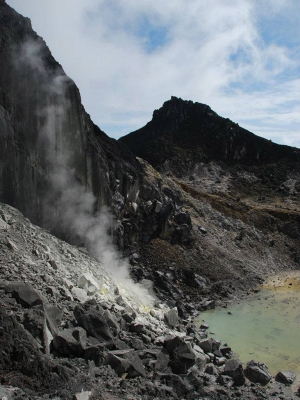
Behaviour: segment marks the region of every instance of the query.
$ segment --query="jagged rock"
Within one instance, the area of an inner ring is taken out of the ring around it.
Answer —
[[[54,337],[53,342],[54,347],[58,353],[67,356],[74,356],[79,357],[83,355],[87,342],[87,338],[86,331],[78,326],[77,328],[67,329],[58,332],[58,334]]]
[[[171,368],[173,373],[179,374],[183,374],[196,363],[199,369],[199,370],[203,370],[205,366],[206,362],[206,358],[201,353],[197,352],[192,348],[190,344],[185,342],[181,337],[175,336],[173,337],[169,337],[165,339],[165,345],[168,352],[170,356],[171,360],[169,364]]]
[[[0,230],[9,231],[7,230],[11,227],[1,218],[0,219]]]
[[[209,374],[210,375],[216,375],[217,373],[217,369],[214,364],[210,363],[206,365],[205,369],[205,373]]]
[[[194,389],[198,390],[198,389],[203,387],[204,385],[204,381],[203,376],[200,376],[199,372],[196,370],[194,369],[188,373],[184,379],[185,382],[189,384],[188,385],[193,387]]]
[[[178,312],[177,308],[173,308],[173,309],[168,310],[164,315],[165,322],[170,326],[172,327],[176,327],[177,326],[179,322],[178,317]]]
[[[28,333],[21,324],[17,322],[16,318],[0,304],[0,347],[2,351],[0,359],[0,368],[2,379],[7,374],[13,373],[16,376],[26,376],[27,387],[31,385],[39,392],[45,388],[45,382],[49,385],[62,385],[62,381],[57,377],[55,378],[52,374],[52,366],[51,366],[48,358],[40,352],[36,342]],[[16,384],[21,384],[17,379]],[[24,388],[26,389],[26,384]]]
[[[83,327],[87,331],[89,335],[93,336],[100,341],[111,340],[114,336],[114,330],[109,327],[108,320],[110,324],[112,321],[109,315],[101,312],[93,308],[92,308],[86,312],[79,306],[77,306],[74,311],[74,315],[79,325]]]
[[[99,285],[95,278],[90,273],[86,273],[84,274],[83,274],[78,278],[77,285],[79,288],[83,289],[89,294],[94,294],[98,289],[99,291]]]
[[[169,372],[170,371],[169,364],[170,358],[168,354],[164,348],[162,351],[152,351],[152,354],[154,354],[156,359],[156,362],[154,367],[155,369],[155,371],[165,372]]]
[[[105,310],[103,313],[103,317],[104,317],[107,324],[110,328],[115,336],[120,332],[120,327],[119,323],[117,319],[109,310]]]
[[[175,213],[174,218],[176,222],[180,225],[187,224],[185,225],[191,226],[191,218],[189,214],[190,213],[184,212],[177,212],[179,213]]]
[[[242,365],[240,361],[236,359],[231,359],[226,362],[223,374],[229,376],[234,379],[234,384],[238,386],[242,386],[245,382],[245,378],[243,369]]]
[[[290,371],[282,371],[278,372],[275,378],[275,380],[282,383],[287,384],[289,385],[293,383],[296,377],[296,375],[294,372]]]
[[[266,365],[260,362],[257,362],[253,360],[249,361],[251,362],[248,362],[244,371],[245,375],[251,382],[258,383],[265,385],[270,381],[272,377],[270,374]]]
[[[215,307],[215,301],[213,300],[206,300],[208,301],[204,302],[203,307],[204,310],[208,310],[216,308]]]
[[[100,345],[90,346],[86,347],[84,351],[83,358],[86,360],[91,360],[96,364],[94,365],[99,366],[103,364],[104,358],[104,346]]]
[[[204,227],[200,226],[199,225],[198,229],[201,233],[205,235],[206,233],[207,235],[207,231]]]
[[[74,395],[73,400],[90,400],[92,397],[92,391],[83,391],[79,393],[77,393]]]
[[[88,297],[87,292],[83,289],[77,287],[73,287],[71,290],[72,296],[73,296],[75,300],[77,300],[81,303],[85,303],[88,299]]]
[[[227,358],[225,357],[215,357],[215,361],[216,365],[220,366],[225,364],[227,362]]]
[[[198,343],[201,349],[206,353],[211,353],[213,348],[213,340],[211,338],[207,338],[202,340]]]
[[[226,356],[231,353],[232,349],[231,351],[231,347],[227,346],[223,346],[220,348],[220,352],[221,352],[223,356]]]
[[[18,246],[10,239],[8,237],[6,243],[10,250],[14,251],[18,251],[19,250]]]
[[[221,385],[229,387],[233,386],[235,383],[233,377],[226,375],[224,375],[220,374],[217,379],[217,382]]]
[[[23,325],[26,330],[29,331],[34,338],[39,338],[41,341],[43,338],[44,324],[45,320],[45,316],[43,310],[33,308],[35,309],[29,309],[24,313],[23,318]]]
[[[119,350],[108,353],[104,361],[104,364],[110,365],[117,373],[120,377],[126,372],[128,378],[133,378],[137,376],[145,376],[146,374],[144,367],[137,353],[132,350]]]
[[[17,301],[21,305],[26,308],[30,308],[38,305],[42,305],[46,301],[31,285],[20,282],[12,282],[5,284],[0,284],[0,286],[12,295]]]
[[[159,373],[158,371],[157,376],[160,380],[162,382],[167,386],[169,386],[173,388],[172,392],[177,394],[178,398],[181,399],[186,398],[187,394],[191,392],[193,388],[189,383],[184,381],[181,377],[175,374],[167,373]]]
[[[134,338],[131,342],[131,347],[135,349],[136,350],[142,350],[144,349],[144,345],[143,341],[137,338]]]
[[[130,326],[130,331],[137,333],[141,333],[145,331],[145,327],[143,323],[141,322],[133,322]]]
[[[53,335],[55,335],[58,331],[61,324],[63,313],[58,307],[49,304],[45,304],[44,307],[44,311],[47,323],[52,334]]]
[[[209,327],[210,326],[206,323],[201,323],[200,328],[201,329],[207,330]]]

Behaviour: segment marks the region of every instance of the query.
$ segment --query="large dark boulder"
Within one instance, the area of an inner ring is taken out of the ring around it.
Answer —
[[[69,357],[79,357],[83,356],[84,352],[87,342],[87,338],[86,331],[82,328],[78,327],[76,328],[66,329],[58,332],[58,334],[54,337],[53,341],[53,345],[56,351],[60,354]]]
[[[236,359],[231,359],[226,362],[223,374],[228,376],[232,378],[234,380],[234,384],[238,386],[244,385],[245,381],[245,377],[242,365],[240,361]]]
[[[264,385],[265,385],[270,381],[272,377],[266,365],[260,362],[259,362],[252,360],[248,362],[244,371],[245,375],[251,382],[258,383]]]
[[[169,354],[170,358],[169,366],[171,367],[173,373],[178,374],[185,374],[193,365],[197,364],[198,370],[203,370],[205,366],[206,362],[205,356],[200,353],[195,351],[192,347],[190,343],[185,342],[183,338],[176,336],[170,336],[165,339],[164,344]]]
[[[109,365],[116,371],[119,376],[121,376],[126,373],[127,378],[133,378],[139,376],[145,376],[146,374],[143,364],[140,358],[134,350],[130,349],[128,350],[119,350],[113,351],[108,353],[104,361],[104,365]]]
[[[11,375],[16,381],[10,380],[17,386],[21,388],[33,390],[35,394],[51,390],[55,387],[63,387],[63,381],[55,374],[53,374],[53,365],[51,359],[40,352],[37,343],[32,337],[16,319],[13,315],[0,305],[0,347],[1,351],[0,364],[0,373],[5,383],[5,378],[6,374]]]
[[[275,380],[281,383],[288,385],[292,384],[296,378],[296,374],[294,372],[290,371],[281,371],[276,374]]]
[[[12,297],[16,299],[16,301],[20,304],[25,308],[29,308],[40,305],[44,305],[42,304],[47,300],[30,285],[26,283],[18,282],[11,282],[9,283],[4,283],[0,284],[0,287],[4,289],[6,292],[11,293]]]
[[[109,312],[101,312],[95,308],[91,308],[86,312],[81,306],[76,306],[74,311],[74,315],[79,325],[85,329],[88,334],[96,338],[100,341],[104,341],[112,339],[116,336],[120,329],[120,328],[115,319]]]

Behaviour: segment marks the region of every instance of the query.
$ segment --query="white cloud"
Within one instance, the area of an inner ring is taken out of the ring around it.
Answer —
[[[274,138],[278,141],[291,140],[291,144],[298,142],[296,125],[299,121],[299,88],[294,77],[299,59],[299,49],[293,52],[283,43],[270,40],[263,31],[263,23],[267,17],[271,29],[273,19],[284,13],[290,21],[300,16],[300,9],[297,5],[297,0],[266,0],[263,4],[258,0],[176,0],[162,3],[156,0],[132,0],[125,2],[114,0],[42,0],[7,0],[17,11],[31,18],[34,29],[45,39],[55,57],[79,87],[84,105],[96,123],[110,135],[119,136],[144,125],[151,117],[153,111],[172,95],[208,104],[220,114],[252,129],[255,133]],[[162,33],[161,40],[149,47],[149,27]]]

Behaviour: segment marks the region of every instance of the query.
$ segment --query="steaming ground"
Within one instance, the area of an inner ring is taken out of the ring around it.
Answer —
[[[128,283],[126,276],[116,281],[105,267],[83,249],[77,248],[55,237],[45,230],[34,225],[16,209],[0,203],[0,318],[1,322],[0,339],[3,357],[0,361],[1,378],[0,395],[13,399],[25,398],[39,400],[48,398],[67,399],[95,399],[129,399],[145,400],[166,398],[173,399],[223,398],[264,399],[275,392],[287,399],[296,399],[291,389],[274,382],[265,391],[259,386],[248,384],[230,387],[220,386],[217,381],[224,372],[224,363],[231,361],[224,357],[217,357],[218,363],[212,364],[211,347],[214,339],[206,339],[207,333],[190,323],[185,327],[179,323],[177,311],[156,302],[156,307],[149,309]],[[112,335],[111,340],[97,341],[99,332]],[[92,316],[107,320],[108,326],[98,325],[97,319],[91,320]],[[82,328],[83,323],[89,334]],[[226,353],[229,359],[232,354]]]
[[[68,149],[72,147],[72,143],[81,132],[71,132],[69,136],[64,132],[58,132],[59,127],[64,127],[70,106],[67,95],[69,81],[60,68],[49,74],[43,56],[44,44],[31,41],[27,41],[15,56],[15,63],[20,69],[24,68],[29,69],[33,74],[37,71],[45,79],[41,90],[52,95],[54,102],[50,105],[38,106],[35,113],[41,120],[38,139],[40,155],[46,160],[48,184],[43,197],[43,219],[47,227],[52,231],[62,233],[70,242],[80,244],[85,247],[103,266],[118,284],[130,292],[137,302],[151,306],[154,300],[142,285],[134,283],[129,274],[128,262],[121,258],[113,242],[113,237],[108,233],[115,229],[117,222],[113,215],[107,207],[102,207],[100,211],[96,212],[96,200],[93,194],[82,185],[76,175],[74,165],[74,155],[70,156]]]
[[[103,300],[115,303],[118,296],[122,296],[123,301],[140,313],[144,313],[147,306],[150,306],[154,299],[148,294],[147,290],[136,285],[132,286],[131,280],[124,274],[110,274],[107,268],[95,258],[88,254],[84,248],[77,248],[53,236],[45,230],[34,225],[17,210],[7,205],[0,204],[1,259],[2,278],[6,277],[9,281],[20,280],[31,285],[38,290],[51,302],[53,296],[49,295],[49,287],[53,288],[58,296],[54,297],[56,302],[67,303],[76,299],[81,303],[95,297],[99,301]],[[125,271],[126,263],[116,259],[121,270]],[[87,283],[83,276],[86,276],[91,283]]]

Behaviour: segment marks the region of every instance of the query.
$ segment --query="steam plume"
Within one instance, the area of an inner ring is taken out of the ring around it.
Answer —
[[[146,289],[140,285],[133,282],[129,275],[128,262],[121,258],[114,245],[112,237],[107,232],[115,227],[116,221],[113,215],[107,207],[103,207],[100,211],[95,212],[95,196],[81,184],[76,173],[72,153],[70,144],[75,136],[75,132],[66,133],[64,129],[69,111],[72,106],[68,100],[66,94],[70,81],[60,68],[50,72],[44,59],[44,47],[38,43],[28,41],[22,46],[19,62],[33,73],[42,76],[42,90],[47,100],[42,108],[36,110],[37,116],[41,123],[38,141],[40,156],[45,159],[48,179],[48,189],[44,198],[44,210],[47,215],[46,221],[54,231],[56,224],[71,239],[83,244],[106,268],[117,283],[124,285],[139,302],[149,304],[153,300]]]

